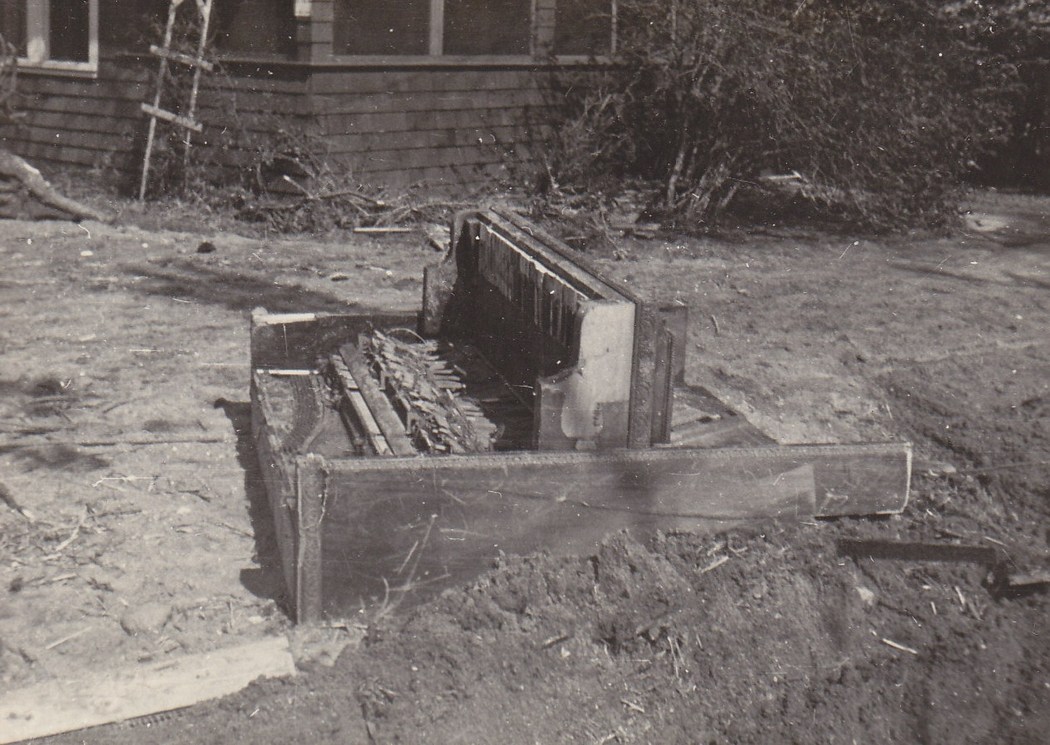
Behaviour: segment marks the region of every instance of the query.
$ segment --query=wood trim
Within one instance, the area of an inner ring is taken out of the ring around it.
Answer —
[[[42,0],[38,2],[26,2],[26,57],[19,60],[19,72],[40,72],[58,75],[83,76],[92,76],[97,72],[99,60],[99,0],[88,0],[88,59],[84,61],[56,60],[51,59],[50,40],[50,31],[51,5],[50,0]]]
[[[429,52],[431,56],[441,56],[444,46],[444,6],[445,0],[430,0],[429,29]]]
[[[50,1],[41,2],[30,2],[26,4],[26,17],[27,31],[26,35],[27,55],[29,64],[39,64],[50,59],[49,43],[50,13]]]

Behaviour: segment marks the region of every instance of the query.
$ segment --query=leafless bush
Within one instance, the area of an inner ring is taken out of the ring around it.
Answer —
[[[16,48],[0,34],[0,124],[10,124],[16,122],[20,115],[17,106],[18,53]]]
[[[634,177],[660,184],[650,211],[691,226],[716,223],[744,192],[769,188],[765,175],[798,172],[793,197],[828,215],[877,229],[939,223],[948,215],[961,178],[981,149],[1001,136],[1009,110],[1006,94],[1014,72],[998,57],[969,43],[928,0],[871,0],[725,3],[714,0],[622,0],[619,4],[619,46],[611,67],[585,84],[568,77],[561,82],[570,114],[554,139],[545,178],[554,185],[595,185]]]

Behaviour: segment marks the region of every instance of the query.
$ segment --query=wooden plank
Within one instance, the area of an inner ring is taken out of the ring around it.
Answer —
[[[653,443],[654,419],[664,421],[670,413],[667,407],[660,408],[660,414],[655,413],[658,407],[669,402],[670,392],[664,389],[662,401],[658,401],[657,368],[657,347],[664,323],[651,303],[638,302],[636,306],[631,364],[629,403],[628,448],[649,448]]]
[[[872,540],[854,539],[841,539],[837,542],[839,554],[859,560],[879,559],[905,561],[960,562],[994,565],[998,561],[999,553],[995,548],[984,546],[963,545],[943,543],[898,541],[879,539]]]
[[[574,554],[591,552],[604,535],[620,530],[714,530],[743,521],[900,512],[908,499],[910,446],[904,444],[851,446],[802,446],[691,450],[668,449],[595,453],[527,453],[418,458],[330,460],[323,543],[326,613],[343,613],[364,603],[381,601],[384,593],[422,599],[450,584],[466,582],[485,569],[500,552],[523,553],[545,550]]]
[[[5,141],[11,149],[36,164],[42,164],[67,165],[71,164],[89,166],[97,165],[109,154],[74,148],[57,148],[53,145],[21,141],[6,137]],[[17,147],[10,147],[15,143]]]
[[[265,393],[257,386],[253,374],[251,390],[252,407],[251,412],[252,438],[261,468],[262,483],[275,527],[275,533],[286,587],[291,590],[295,587],[296,575],[296,562],[295,551],[296,541],[294,472],[291,463],[280,454],[280,446],[272,427],[268,422],[267,415],[272,415],[273,409],[265,401]]]
[[[654,353],[654,368],[651,392],[651,420],[649,445],[669,442],[670,438],[673,409],[674,358],[677,341],[676,336],[666,327],[667,319],[661,312],[659,326],[656,333]],[[632,396],[637,390],[636,384],[632,391]],[[636,333],[645,333],[643,330]]]
[[[251,368],[312,368],[319,356],[329,354],[347,341],[374,328],[414,327],[418,318],[412,313],[382,313],[356,315],[311,313],[269,313],[265,309],[255,308],[251,316],[250,349]]]
[[[403,424],[388,399],[373,380],[366,361],[358,350],[351,345],[345,345],[340,348],[340,355],[346,366],[352,382],[356,385],[370,415],[374,419],[393,454],[405,456],[417,455],[418,452],[407,435]]]
[[[733,519],[784,514],[776,505],[786,495],[761,492],[767,482],[775,488],[778,475],[807,465],[814,467],[815,493],[808,510],[797,515],[824,517],[899,513],[907,503],[912,445],[905,442],[850,445],[797,445],[712,449],[666,449],[596,453],[546,453],[482,454],[460,457],[338,459],[330,462],[331,475],[338,487],[368,493],[366,499],[384,501],[420,488],[425,495],[435,482],[463,483],[487,473],[509,484],[510,493],[564,502],[559,493],[572,494],[575,501],[587,501],[587,509],[639,509],[628,501],[634,497],[643,498],[647,513],[716,519]],[[390,489],[366,489],[360,485],[374,479],[379,480],[401,472],[408,483],[392,483]]]
[[[149,49],[151,54],[191,67],[199,67],[210,72],[214,70],[214,66],[210,61],[161,47],[151,43]]]
[[[141,113],[139,109],[140,99],[83,99],[60,97],[45,97],[31,102],[31,111],[29,115],[35,118],[45,115],[58,115],[67,114],[73,111],[85,115],[97,117],[112,117],[141,120]]]
[[[33,118],[30,116],[26,118],[23,140],[31,142],[47,143],[55,146],[68,145],[89,149],[115,151],[119,151],[127,148],[127,140],[122,132],[103,131],[98,129],[92,130],[79,130],[42,126],[34,126]]]
[[[109,112],[93,111],[88,107],[81,107],[80,110],[34,111],[26,118],[33,126],[51,130],[53,132],[74,132],[115,133],[120,130],[134,127],[142,122],[141,114],[138,103],[130,110],[131,116],[123,115],[129,112]]]
[[[594,297],[638,303],[640,299],[620,283],[614,283],[580,258],[578,254],[561,241],[547,233],[541,232],[538,227],[509,211],[488,210],[476,214],[475,219],[508,238],[516,245],[540,259],[574,284],[586,289]],[[453,236],[454,245],[458,238]]]
[[[344,94],[352,90],[362,94],[377,93],[416,93],[424,91],[476,91],[479,97],[492,90],[505,90],[535,87],[544,75],[531,68],[516,69],[468,64],[461,68],[436,67],[432,68],[374,69],[354,70],[353,68],[316,71],[311,82],[311,90],[317,94]]]
[[[141,110],[149,116],[158,119],[162,120],[193,131],[199,133],[203,131],[203,126],[198,122],[190,119],[159,108],[150,104],[142,103]]]
[[[459,106],[447,105],[443,108],[418,109],[419,100],[405,101],[405,109],[379,112],[351,113],[324,113],[319,118],[322,127],[329,131],[349,134],[375,132],[413,131],[421,129],[436,130],[464,128],[475,129],[498,127],[524,127],[527,119],[524,106]]]
[[[181,708],[236,692],[257,678],[295,675],[296,671],[286,638],[282,636],[203,653],[107,670],[82,677],[56,679],[4,694],[0,699],[0,743],[11,743],[63,733]]]
[[[553,108],[558,104],[545,92],[529,88],[513,88],[487,92],[484,96],[468,91],[434,92],[418,92],[406,94],[377,93],[354,95],[348,91],[340,94],[330,93],[316,96],[318,114],[335,116],[344,115],[409,111],[416,112],[496,109],[531,110]],[[351,86],[353,81],[351,77],[346,83]]]
[[[386,429],[381,426],[373,412],[370,401],[365,396],[356,376],[352,373],[344,358],[331,361],[342,387],[342,391],[352,420],[347,427],[352,430],[360,429],[375,454],[382,456],[399,454],[404,455],[415,453],[414,449],[407,452],[395,452],[390,441],[392,437],[396,437],[396,430],[391,430],[392,434],[388,436],[387,431],[390,427],[389,422]],[[358,375],[363,371],[358,370]]]
[[[321,527],[326,511],[327,465],[323,457],[313,453],[296,458],[297,529],[295,601],[296,619],[299,623],[315,622],[321,618],[322,608],[322,558]]]
[[[501,157],[501,146],[509,142],[516,142],[529,139],[531,133],[521,125],[498,126],[480,126],[474,125],[440,129],[418,128],[405,128],[388,131],[353,131],[347,134],[330,134],[325,137],[326,146],[333,152],[366,152],[386,150],[397,151],[419,150],[428,151],[443,149],[477,148],[492,152],[494,157]]]

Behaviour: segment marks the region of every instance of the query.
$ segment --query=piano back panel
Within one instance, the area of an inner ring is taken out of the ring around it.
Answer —
[[[636,302],[597,275],[580,266],[496,213],[484,212],[458,221],[454,239],[456,278],[447,301],[432,306],[444,312],[440,324],[428,323],[427,330],[469,341],[485,354],[506,379],[533,401],[536,448],[542,450],[604,449],[628,446],[636,327]],[[644,445],[650,444],[647,430]]]

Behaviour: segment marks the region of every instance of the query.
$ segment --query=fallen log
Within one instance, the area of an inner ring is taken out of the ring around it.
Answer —
[[[103,222],[111,220],[108,216],[90,207],[60,194],[42,175],[40,171],[18,156],[6,150],[0,149],[0,217],[10,219],[63,219],[77,221],[88,219]]]

